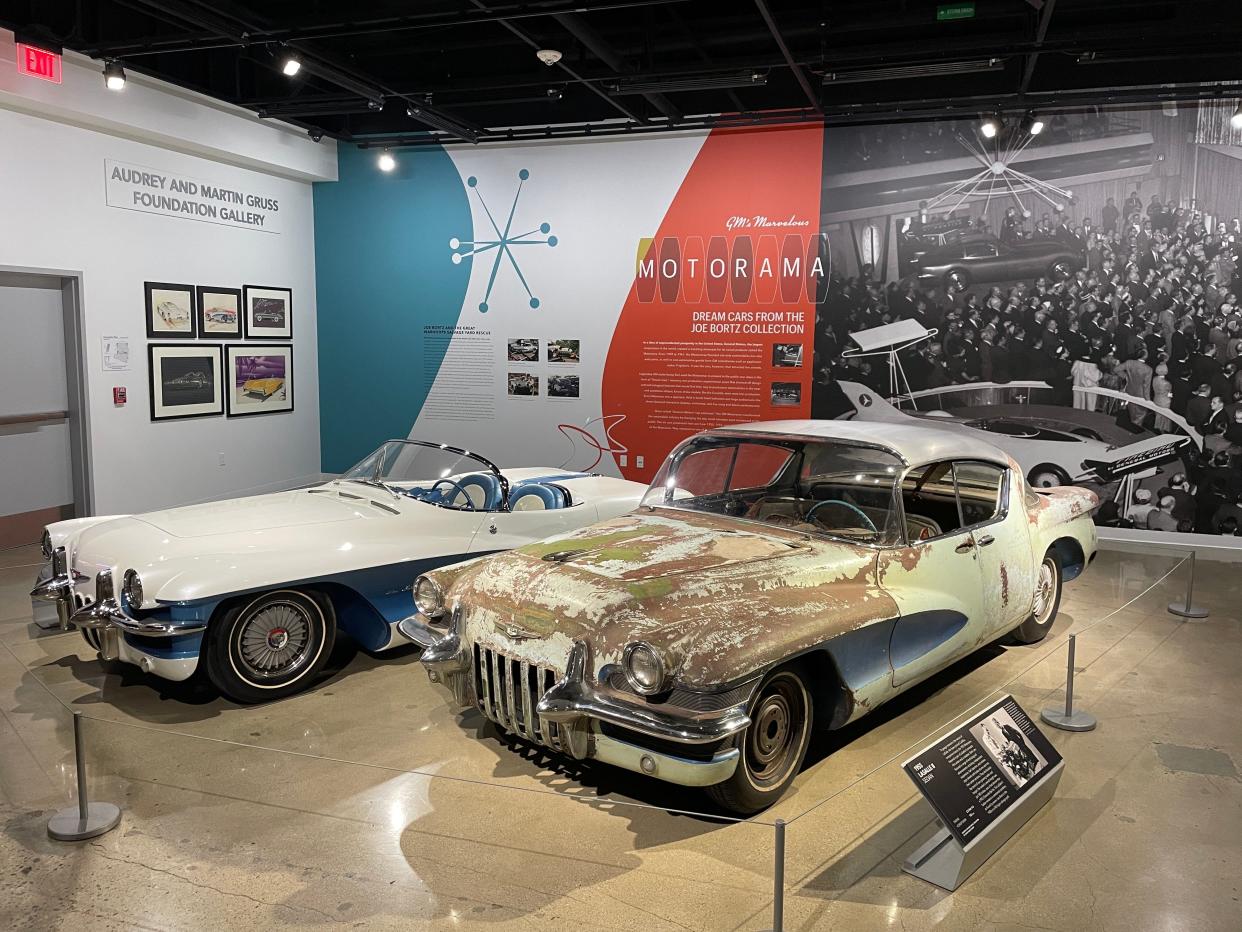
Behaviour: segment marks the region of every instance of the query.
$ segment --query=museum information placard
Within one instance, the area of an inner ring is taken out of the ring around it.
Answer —
[[[959,728],[940,738],[902,766],[959,844],[966,847],[1032,789],[1062,759],[1056,750],[1011,696],[1007,696]]]

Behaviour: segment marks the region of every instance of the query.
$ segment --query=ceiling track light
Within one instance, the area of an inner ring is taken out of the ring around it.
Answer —
[[[767,74],[760,72],[747,72],[718,75],[711,75],[663,80],[622,80],[609,85],[609,91],[614,96],[636,95],[765,86],[767,82]]]
[[[288,77],[296,76],[302,70],[302,60],[295,53],[288,51],[284,55],[281,61],[281,72]]]
[[[1045,122],[1039,115],[1032,111],[1027,113],[1024,119],[1024,128],[1026,132],[1033,136],[1040,135],[1045,128]]]
[[[412,104],[407,109],[407,116],[428,126],[471,143],[477,143],[482,131],[480,128],[457,120],[421,104]]]
[[[393,171],[396,167],[396,160],[389,148],[384,148],[377,159],[377,164],[380,170],[387,173]]]
[[[109,59],[104,63],[103,73],[106,87],[111,90],[119,91],[124,89],[126,85],[126,73],[120,61],[113,59]]]
[[[897,66],[824,73],[823,84],[842,84],[894,80],[904,80],[920,78],[985,72],[1003,70],[1006,60],[1002,58],[991,58],[977,60]]]
[[[998,134],[1002,125],[1002,119],[999,113],[994,114],[987,114],[982,117],[979,127],[979,131],[984,138],[989,139],[995,138]]]
[[[378,109],[373,101],[323,102],[308,101],[306,102],[291,101],[272,104],[257,109],[257,116],[262,119],[273,119],[354,114],[374,112]]]

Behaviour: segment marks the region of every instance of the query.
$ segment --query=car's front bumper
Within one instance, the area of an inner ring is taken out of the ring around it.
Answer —
[[[745,702],[709,712],[675,710],[621,698],[591,682],[591,650],[585,641],[576,641],[569,655],[565,673],[532,704],[530,721],[515,729],[502,720],[497,724],[535,741],[530,725],[535,719],[560,726],[561,750],[576,758],[597,760],[684,786],[710,786],[730,778],[741,754],[731,740],[750,724]],[[476,707],[494,721],[498,720],[476,697],[470,651],[464,649],[454,626],[437,626],[424,616],[416,615],[397,623],[402,635],[425,648],[421,660],[432,683],[443,688],[457,707]],[[632,741],[618,737],[618,733],[633,737]]]
[[[64,547],[55,550],[50,566],[42,569],[31,593],[32,601],[55,604],[60,625],[64,630],[79,629],[89,645],[96,649],[103,660],[119,660],[136,664],[146,671],[174,680],[184,680],[197,668],[197,650],[186,650],[186,638],[201,635],[206,628],[206,623],[178,623],[152,618],[135,618],[123,611],[116,596],[111,571],[104,568],[95,576],[95,596],[93,602],[77,594],[76,586],[89,578],[71,568]],[[139,644],[144,641],[151,645],[149,650]]]

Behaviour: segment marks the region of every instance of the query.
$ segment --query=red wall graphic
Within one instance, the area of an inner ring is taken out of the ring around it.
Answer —
[[[810,370],[813,354],[814,301],[818,279],[829,271],[819,229],[823,128],[813,123],[797,129],[714,130],[705,141],[657,231],[636,246],[635,278],[613,335],[602,379],[602,409],[605,416],[624,415],[611,432],[619,447],[618,462],[626,478],[648,481],[677,442],[702,429],[752,421],[809,418]]]

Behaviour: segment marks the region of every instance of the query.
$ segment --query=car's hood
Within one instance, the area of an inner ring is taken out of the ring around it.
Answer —
[[[142,514],[135,517],[164,533],[180,538],[199,538],[222,534],[239,534],[365,519],[369,512],[382,513],[365,498],[344,498],[328,487],[312,490],[300,490],[187,506]]]
[[[573,566],[581,571],[612,580],[637,581],[692,574],[776,558],[807,545],[795,537],[768,533],[760,526],[749,527],[744,523],[713,515],[660,508],[620,517],[565,536],[518,549],[518,559],[539,560]]]
[[[462,608],[467,639],[553,667],[562,666],[571,641],[584,638],[591,644],[597,666],[618,661],[626,643],[640,639],[660,644],[678,657],[688,681],[708,682],[733,675],[773,645],[816,644],[838,625],[846,628],[893,613],[892,602],[875,583],[875,550],[852,545],[714,515],[660,508],[644,510],[470,565],[451,584],[448,599]]]

